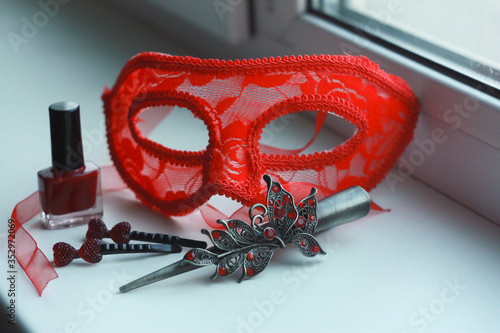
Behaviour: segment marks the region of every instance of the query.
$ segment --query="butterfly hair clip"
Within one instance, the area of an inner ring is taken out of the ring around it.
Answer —
[[[125,292],[205,266],[215,265],[216,269],[211,279],[229,276],[241,269],[240,282],[255,276],[262,272],[267,266],[271,259],[275,250],[291,244],[304,256],[313,257],[319,254],[326,254],[313,234],[360,218],[368,214],[371,206],[370,195],[362,188],[356,185],[318,202],[315,196],[317,191],[313,188],[308,196],[295,204],[293,196],[282,187],[280,183],[273,181],[269,175],[265,175],[264,179],[267,184],[267,199],[266,204],[254,204],[249,211],[250,223],[235,219],[217,221],[226,230],[202,230],[210,239],[215,246],[208,249],[197,248],[189,250],[181,260],[120,287],[120,292]]]

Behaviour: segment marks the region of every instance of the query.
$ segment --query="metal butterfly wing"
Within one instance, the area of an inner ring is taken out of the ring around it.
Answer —
[[[271,176],[265,175],[264,179],[268,188],[266,205],[260,204],[253,205],[250,209],[249,213],[251,224],[235,219],[216,221],[226,229],[209,231],[204,228],[201,232],[209,236],[216,250],[194,249],[185,254],[182,264],[190,264],[199,266],[216,265],[216,270],[210,279],[214,279],[220,276],[230,276],[242,267],[242,274],[239,282],[254,276],[263,271],[269,263],[276,248],[282,248],[291,243],[305,256],[312,257],[318,254],[326,254],[321,248],[317,240],[312,236],[317,224],[317,218],[316,213],[317,201],[315,197],[316,189],[312,188],[310,195],[303,199],[295,206],[293,197],[277,182],[273,182]],[[267,215],[269,222],[264,223]]]

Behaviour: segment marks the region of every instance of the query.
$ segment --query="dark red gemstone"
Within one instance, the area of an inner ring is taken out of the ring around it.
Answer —
[[[286,203],[290,203],[292,199],[290,195],[286,194],[288,195],[286,195],[283,197],[283,201]]]
[[[311,249],[313,253],[318,253],[320,250],[319,246],[316,246],[316,245],[311,248]]]
[[[247,255],[247,260],[252,261],[255,259],[255,254],[254,256],[253,252],[249,252]]]
[[[212,231],[212,236],[214,240],[218,240],[221,236],[220,232],[216,231],[214,231],[213,233]]]
[[[297,217],[297,213],[294,211],[292,211],[288,213],[288,218],[292,219],[292,220],[296,218]]]
[[[305,225],[305,219],[301,216],[300,216],[295,223],[296,227],[301,228],[303,228]]]
[[[78,253],[78,252],[74,247],[69,244],[62,242],[58,242],[60,243],[56,243],[53,247],[54,259],[54,263],[58,266],[60,267],[65,266],[72,262],[74,258]]]
[[[314,222],[316,219],[317,218],[313,215],[310,215],[309,218],[309,220]]]
[[[286,212],[284,208],[282,207],[275,207],[274,212],[275,217],[278,218],[282,218],[284,217]]]
[[[195,258],[195,253],[194,255],[193,251],[191,251],[186,254],[186,259],[190,261],[193,261]]]
[[[270,206],[274,205],[274,200],[270,199],[269,198],[268,205]]]
[[[302,247],[306,247],[307,245],[307,241],[306,240],[302,240],[300,243],[300,244]]]
[[[277,193],[280,191],[279,187],[278,185],[274,185],[273,187],[272,185],[272,192]]]
[[[278,201],[276,202],[278,206],[280,206],[284,203],[280,200],[276,200]]]
[[[276,234],[275,230],[273,228],[269,227],[268,227],[264,229],[264,237],[269,240],[271,240],[275,238]]]
[[[236,224],[235,223],[234,221],[230,221],[228,224],[228,225],[230,228],[234,228]]]
[[[299,208],[304,208],[305,207],[305,203],[304,202],[300,202],[299,204]]]
[[[218,272],[219,275],[224,276],[227,274],[227,269],[224,267],[219,267]]]
[[[254,270],[251,268],[247,268],[246,271],[247,276],[253,276],[254,274]]]
[[[315,205],[315,200],[313,199],[309,199],[308,203],[311,207]]]

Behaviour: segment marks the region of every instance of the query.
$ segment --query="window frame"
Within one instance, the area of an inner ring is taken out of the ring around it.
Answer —
[[[341,0],[339,5],[342,17],[335,17],[322,12],[314,8],[311,0],[307,0],[307,12],[319,17],[336,25],[361,36],[443,74],[498,99],[500,98],[500,92],[498,80],[491,84],[487,82],[489,70],[486,65],[477,63],[463,55],[454,52],[443,47],[432,43],[416,36],[407,36],[407,33],[378,20],[375,20],[361,13],[358,13],[346,7],[342,7],[344,2],[349,0]],[[397,7],[390,4],[384,10],[384,15],[389,16],[397,14]],[[410,37],[415,42],[408,42],[404,46],[390,40],[403,40],[405,37]],[[468,68],[467,64],[471,62],[475,63],[479,67],[475,70]],[[492,68],[493,73],[500,79],[500,72],[496,69]],[[468,75],[465,71],[474,72],[478,73],[473,76]],[[380,30],[382,33],[373,33],[367,30]],[[421,48],[427,49],[423,52],[416,51]],[[392,36],[386,40],[383,36],[385,35]],[[358,27],[364,24],[365,29]],[[359,24],[354,23],[355,20],[359,20]],[[430,56],[428,57],[420,53],[425,53]],[[399,0],[393,0],[395,5]],[[448,68],[447,63],[453,65]],[[463,69],[464,73],[459,70]],[[345,15],[345,19],[341,18]]]
[[[257,38],[267,38],[273,40],[298,54],[342,54],[363,55],[378,63],[385,71],[400,76],[407,81],[419,99],[421,112],[414,139],[408,147],[399,162],[400,169],[392,172],[394,176],[409,174],[494,222],[500,224],[500,205],[495,204],[500,186],[500,173],[495,171],[500,164],[500,101],[495,90],[468,79],[457,79],[457,75],[450,75],[449,71],[430,66],[428,60],[418,61],[404,52],[399,52],[365,33],[356,32],[310,12],[307,0],[289,0],[285,1],[254,1],[254,19],[256,23]],[[437,143],[437,149],[431,154],[424,154],[425,160],[421,165],[414,165],[414,171],[404,165],[416,152],[421,151],[422,142],[432,138],[436,131],[444,130],[448,139],[442,144]]]

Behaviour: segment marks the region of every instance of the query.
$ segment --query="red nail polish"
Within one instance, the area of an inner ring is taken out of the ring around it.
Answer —
[[[73,226],[87,223],[93,217],[101,218],[103,209],[100,176],[100,169],[92,162],[84,162],[82,144],[79,105],[72,102],[59,102],[52,104],[49,108],[51,134],[52,166],[38,172],[38,180],[41,216],[43,224],[50,229]]]

